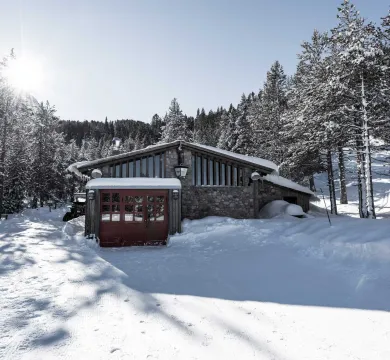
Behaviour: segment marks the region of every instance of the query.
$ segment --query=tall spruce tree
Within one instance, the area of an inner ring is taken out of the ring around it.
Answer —
[[[351,104],[349,111],[355,119],[355,123],[351,124],[356,130],[357,150],[361,166],[360,174],[361,178],[362,197],[360,206],[362,217],[375,218],[375,210],[372,183],[371,154],[371,128],[375,123],[379,104],[383,102],[382,81],[384,74],[383,65],[380,60],[383,55],[379,38],[375,26],[371,23],[367,23],[349,0],[345,0],[339,9],[338,17],[339,21],[338,26],[332,30],[332,44],[337,55],[337,60],[332,65],[333,75],[331,81],[335,83],[342,81],[345,89],[344,94]]]
[[[185,116],[184,116],[179,104],[176,98],[174,98],[171,103],[169,110],[164,120],[166,125],[162,127],[162,131],[161,142],[165,143],[167,142],[171,142],[176,140],[180,140],[189,141],[190,135],[185,120]]]

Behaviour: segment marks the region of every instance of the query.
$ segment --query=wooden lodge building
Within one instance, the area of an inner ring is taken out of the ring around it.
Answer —
[[[79,174],[90,177],[97,172],[101,177],[90,180],[86,185],[87,197],[86,224],[86,235],[97,237],[101,246],[113,246],[159,244],[165,244],[169,234],[181,232],[181,222],[184,218],[197,219],[209,216],[223,216],[241,219],[258,217],[258,212],[264,205],[273,200],[283,200],[300,205],[304,211],[309,211],[309,199],[313,194],[309,189],[277,175],[277,166],[273,163],[263,159],[238,154],[213,147],[179,141],[151,146],[143,149],[91,161],[74,164],[71,168]]]

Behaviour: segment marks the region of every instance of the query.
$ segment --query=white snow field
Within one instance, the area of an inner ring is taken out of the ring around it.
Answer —
[[[184,223],[184,233],[171,237],[169,247],[102,249],[82,238],[83,218],[73,220],[64,226],[61,210],[51,212],[41,209],[28,211],[0,223],[0,359],[218,359],[361,359],[390,359],[390,233],[388,220],[361,220],[344,217],[334,218],[332,228],[324,217],[309,219],[236,220],[225,218],[210,218]]]

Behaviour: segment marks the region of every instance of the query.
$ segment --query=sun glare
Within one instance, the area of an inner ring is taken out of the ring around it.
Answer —
[[[11,86],[12,86],[19,90],[26,91],[32,91],[39,90],[42,85],[44,77],[43,67],[41,63],[36,59],[32,57],[21,57],[21,58],[13,60],[9,63],[9,67],[6,71],[6,75]]]

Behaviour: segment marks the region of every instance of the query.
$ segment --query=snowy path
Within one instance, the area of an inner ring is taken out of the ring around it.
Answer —
[[[32,213],[0,223],[0,359],[298,359],[390,359],[390,241],[388,221],[363,221],[351,219],[337,219],[333,228],[327,227],[326,219],[300,220],[242,221],[218,218],[210,218],[186,224],[184,234],[173,237],[168,248],[121,249],[117,250],[89,248],[78,236],[69,237],[63,231],[60,212],[38,214]]]

